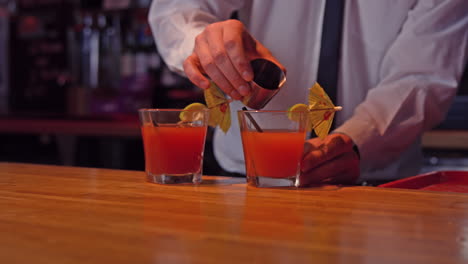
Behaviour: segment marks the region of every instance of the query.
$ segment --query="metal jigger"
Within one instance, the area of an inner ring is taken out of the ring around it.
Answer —
[[[274,96],[280,89],[286,81],[286,76],[284,72],[274,63],[268,60],[264,59],[256,59],[251,61],[251,65],[253,70],[254,75],[254,79],[250,83],[251,89],[251,93],[247,96],[242,99],[242,103],[247,106],[253,109],[259,110],[263,108]]]

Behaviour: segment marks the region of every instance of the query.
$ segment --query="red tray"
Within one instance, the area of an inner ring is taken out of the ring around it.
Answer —
[[[392,188],[414,189],[436,191],[451,192],[468,193],[468,171],[437,171],[428,173],[410,177],[394,181],[380,185],[377,187]]]

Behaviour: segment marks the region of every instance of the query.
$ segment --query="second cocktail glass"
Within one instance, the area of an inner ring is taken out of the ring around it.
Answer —
[[[241,132],[246,169],[247,184],[258,187],[299,187],[300,164],[308,125],[308,116],[309,112],[305,111],[298,112],[282,111],[238,111],[238,116]]]
[[[144,148],[145,166],[148,181],[161,184],[180,183],[201,183],[203,155],[209,117],[209,109],[192,111],[180,109],[140,109],[139,114]]]

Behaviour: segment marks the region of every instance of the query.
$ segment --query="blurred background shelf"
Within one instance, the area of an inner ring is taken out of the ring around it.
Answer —
[[[422,140],[422,144],[424,148],[438,149],[447,150],[468,150],[468,130],[431,130],[433,131],[426,132],[423,136]]]
[[[0,161],[9,161],[140,170],[144,170],[143,151],[137,115],[138,108],[180,108],[194,102],[203,102],[203,92],[184,78],[170,71],[160,57],[155,45],[155,41],[147,21],[150,0],[0,0]],[[217,166],[207,162],[207,171]]]
[[[33,116],[17,117],[12,116],[6,117],[0,117],[0,133],[6,133],[29,134],[44,134],[63,135],[84,136],[107,137],[140,137],[140,131],[137,115],[107,115],[105,116],[96,116],[69,118],[58,116],[45,118],[43,117],[31,117]]]

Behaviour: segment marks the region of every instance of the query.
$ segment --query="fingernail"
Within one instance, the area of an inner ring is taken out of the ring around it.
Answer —
[[[244,80],[249,81],[251,81],[253,78],[252,74],[250,72],[246,71],[245,70],[242,74],[242,78],[243,76]]]
[[[244,85],[242,85],[238,88],[238,92],[243,96],[245,96],[249,94],[250,92],[250,88]]]
[[[240,94],[235,90],[232,90],[230,94],[230,95],[233,99],[237,99],[236,100],[241,98]]]

